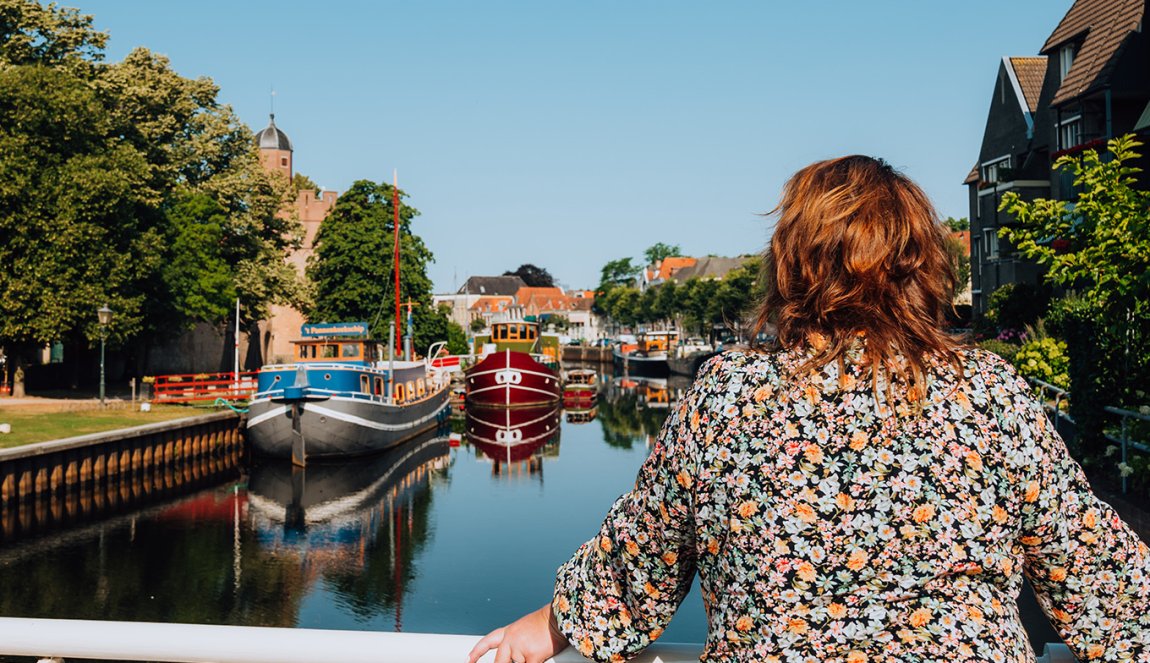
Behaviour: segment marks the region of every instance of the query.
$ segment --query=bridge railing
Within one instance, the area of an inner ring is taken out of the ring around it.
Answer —
[[[15,618],[0,618],[0,655],[41,657],[41,661],[76,659],[96,659],[122,661],[151,661],[167,663],[311,663],[337,661],[341,663],[458,663],[464,660],[480,636],[301,629],[157,623]],[[701,650],[700,644],[655,644],[633,660],[639,663],[695,663]],[[1038,663],[1068,663],[1076,661],[1064,644],[1048,644]],[[587,660],[570,647],[552,659],[553,663],[583,663]],[[481,660],[488,663],[494,659],[494,652],[490,652]]]

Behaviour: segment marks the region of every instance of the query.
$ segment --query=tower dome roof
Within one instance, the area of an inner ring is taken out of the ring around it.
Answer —
[[[270,115],[270,121],[268,126],[256,134],[256,139],[260,149],[268,149],[293,151],[290,138],[274,124],[274,113]]]

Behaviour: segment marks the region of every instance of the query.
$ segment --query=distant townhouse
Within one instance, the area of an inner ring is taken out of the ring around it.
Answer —
[[[483,297],[507,297],[513,299],[517,291],[526,285],[519,276],[471,276],[456,293],[433,295],[433,303],[437,306],[445,304],[450,307],[449,318],[466,330],[474,318],[472,307]]]
[[[1142,28],[1148,0],[1077,0],[1056,27],[1037,56],[1005,57],[1000,63],[976,166],[964,181],[969,191],[972,306],[975,317],[985,312],[990,293],[1007,283],[1038,283],[1043,273],[1038,265],[1017,255],[1008,241],[997,236],[1000,229],[1016,221],[998,209],[1003,194],[1012,190],[1028,201],[1039,197],[1069,200],[1075,197],[1070,173],[1052,173],[1053,162],[1063,155],[1103,146],[1112,137],[1128,133],[1150,134],[1150,42]],[[1141,184],[1150,185],[1145,156]]]
[[[729,257],[713,256],[700,257],[672,256],[645,268],[642,275],[642,289],[659,285],[669,281],[682,283],[692,278],[711,279],[722,279],[732,270],[742,266],[750,256]]]

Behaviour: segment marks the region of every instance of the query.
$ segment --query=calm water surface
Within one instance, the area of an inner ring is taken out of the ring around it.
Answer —
[[[503,413],[453,421],[453,430],[474,434],[453,448],[444,429],[382,457],[338,465],[311,464],[303,473],[281,464],[264,464],[224,473],[212,486],[180,498],[164,497],[151,506],[102,511],[91,523],[76,518],[45,533],[28,524],[0,540],[0,614],[7,616],[125,620],[341,629],[481,634],[549,601],[556,568],[597,531],[605,512],[618,496],[630,488],[669,407],[685,384],[604,378],[596,409],[590,412],[534,412],[508,423]],[[697,583],[663,637],[666,642],[703,642],[707,632]],[[1035,642],[1054,641],[1056,637],[1028,595],[1021,607]],[[522,437],[523,443],[512,448],[485,443],[499,437]]]

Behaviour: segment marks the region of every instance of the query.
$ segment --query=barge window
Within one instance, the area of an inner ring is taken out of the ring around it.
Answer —
[[[336,358],[338,355],[338,346],[334,344],[326,344],[322,346],[322,358]]]
[[[355,358],[360,357],[359,344],[353,343],[342,344],[342,358]]]
[[[366,394],[370,394],[370,380],[369,376],[365,375],[360,375],[360,391]]]

